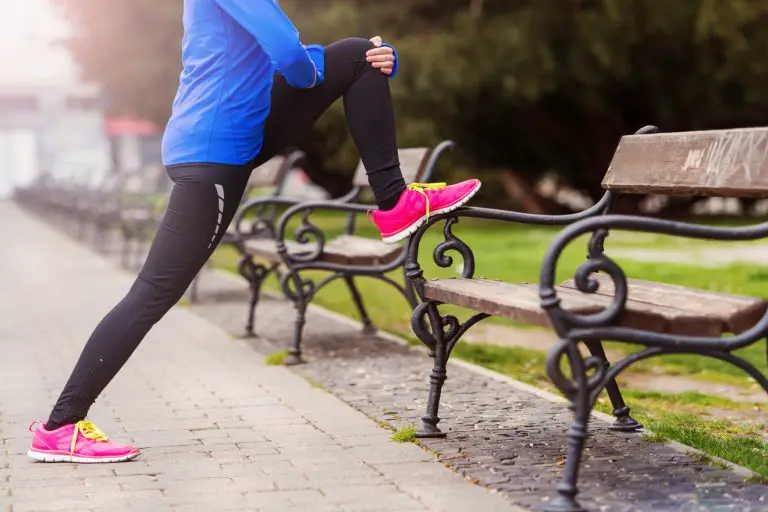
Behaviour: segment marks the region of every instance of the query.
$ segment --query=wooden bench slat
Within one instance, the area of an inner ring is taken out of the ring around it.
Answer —
[[[531,324],[550,327],[549,318],[540,306],[539,287],[534,284],[506,283],[496,280],[452,278],[425,282],[425,296],[429,299]],[[725,325],[720,318],[707,314],[695,309],[690,310],[683,304],[671,306],[629,299],[619,325],[634,328],[639,328],[654,332],[704,336],[717,336],[723,333]],[[604,293],[584,294],[569,286],[558,286],[557,291],[565,310],[581,314],[597,313],[611,303],[611,296]]]
[[[403,250],[403,246],[386,244],[374,239],[350,235],[342,235],[327,242],[324,248],[324,253],[319,261],[323,262],[358,265],[378,265],[390,263],[399,257]],[[254,239],[245,241],[245,248],[251,254],[270,261],[278,262],[280,259],[275,241],[271,239]],[[286,241],[286,246],[290,254],[303,255],[309,254],[317,245],[313,244],[301,244],[291,241]]]
[[[674,308],[683,308],[687,311],[709,318],[717,319],[722,325],[719,329],[723,332],[739,333],[752,327],[762,316],[766,310],[766,302],[752,297],[733,295],[662,283],[658,283],[634,279],[628,279],[629,290],[627,298],[635,302],[640,302]],[[608,296],[613,296],[615,292],[614,284],[608,275],[598,274],[593,276],[600,284],[597,293]],[[575,282],[571,280],[561,285],[566,288],[576,289]]]
[[[621,140],[603,182],[603,188],[626,193],[678,195],[698,195],[744,197],[768,197],[768,127],[756,128],[624,136]]]
[[[493,280],[483,279],[448,278],[431,280],[425,283],[424,292],[425,298],[462,307],[496,316],[502,316],[518,321],[534,325],[550,326],[549,318],[540,306],[540,299],[536,287],[529,284],[507,283]],[[569,305],[572,310],[581,313],[593,313],[601,310],[600,306],[575,298]]]
[[[251,255],[273,262],[280,262],[280,256],[277,251],[277,244],[272,238],[257,238],[245,241],[245,250]],[[289,253],[297,255],[308,254],[314,249],[315,244],[302,244],[286,240],[285,245]]]
[[[399,245],[387,244],[379,240],[351,235],[342,235],[326,243],[324,250],[324,261],[347,264],[362,265],[380,265],[392,262],[402,253],[403,247]]]

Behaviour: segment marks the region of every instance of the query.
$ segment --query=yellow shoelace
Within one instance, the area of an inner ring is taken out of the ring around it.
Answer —
[[[425,191],[430,190],[440,190],[446,188],[446,183],[413,183],[408,186],[408,189],[416,192],[421,194],[425,198],[426,202],[426,216],[429,220],[430,212],[430,201],[428,196]]]
[[[108,436],[98,429],[93,423],[85,421],[80,421],[75,424],[75,430],[74,428],[71,444],[71,450],[70,455],[74,454],[78,433],[85,437],[85,438],[97,441],[108,441]]]

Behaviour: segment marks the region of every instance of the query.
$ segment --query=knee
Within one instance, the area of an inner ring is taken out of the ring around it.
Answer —
[[[366,53],[374,47],[373,43],[367,39],[356,37],[352,38],[347,38],[337,42],[333,46],[338,45],[346,54],[354,56],[358,58],[366,58]]]

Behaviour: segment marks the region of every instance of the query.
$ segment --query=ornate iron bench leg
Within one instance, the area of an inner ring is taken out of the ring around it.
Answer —
[[[430,388],[428,398],[426,414],[422,419],[422,427],[417,432],[417,438],[443,438],[447,435],[437,426],[440,420],[438,415],[442,389],[447,377],[447,362],[450,355],[442,327],[442,320],[434,303],[426,303],[435,343],[431,353],[434,363],[430,378]]]
[[[293,342],[289,351],[289,355],[284,364],[288,366],[303,364],[301,344],[302,345],[303,331],[306,321],[306,310],[314,294],[314,284],[310,281],[303,282],[298,272],[289,269],[282,279],[282,285],[285,295],[293,302],[296,309],[296,316]],[[289,289],[293,284],[293,290]]]
[[[143,235],[140,230],[136,234],[135,242],[133,246],[133,249],[131,257],[131,262],[130,264],[132,269],[136,270],[138,269],[141,252],[143,245]]]
[[[360,293],[356,285],[352,276],[346,275],[345,274],[344,279],[350,292],[363,324],[363,334],[370,335],[377,333],[377,329],[371,320],[365,307]]]
[[[605,386],[613,408],[613,414],[617,420],[608,428],[611,430],[625,432],[635,432],[644,426],[630,416],[630,409],[625,403],[615,379],[611,379]],[[592,355],[603,361],[604,366],[607,370],[610,366],[601,342],[599,341],[590,341],[585,343]]]
[[[446,436],[437,425],[440,421],[438,413],[443,385],[447,378],[447,364],[450,356],[458,342],[466,331],[490,315],[483,313],[477,313],[461,324],[457,318],[451,315],[441,316],[438,307],[438,303],[430,300],[419,304],[414,310],[411,321],[413,331],[429,350],[430,355],[434,360],[433,368],[430,377],[430,387],[426,414],[422,419],[422,427],[415,435],[420,438],[441,438]],[[429,330],[426,326],[429,321]]]
[[[290,366],[302,364],[304,363],[302,356],[302,350],[301,346],[303,334],[303,329],[306,322],[306,310],[308,302],[306,297],[301,297],[294,302],[297,313],[295,323],[293,343],[291,348],[289,351],[289,356],[285,361],[285,365]]]
[[[569,360],[571,368],[573,391],[570,395],[572,409],[575,414],[568,433],[568,453],[562,479],[557,488],[558,496],[544,508],[546,512],[587,512],[576,500],[578,492],[577,483],[580,464],[587,435],[588,421],[593,404],[584,361],[575,343],[570,343],[567,350]],[[548,371],[552,371],[548,363]]]
[[[121,261],[121,265],[124,269],[128,268],[130,264],[131,238],[127,228],[122,228],[122,242]]]
[[[254,263],[250,256],[242,256],[238,266],[238,272],[248,281],[250,289],[249,311],[248,318],[245,329],[245,337],[257,337],[254,329],[255,323],[255,311],[260,298],[261,289],[264,281],[271,271],[275,269],[277,265],[268,268],[263,265]]]
[[[190,303],[195,304],[199,303],[199,285],[202,275],[204,269],[201,269],[196,275],[191,284],[189,288],[189,299]]]

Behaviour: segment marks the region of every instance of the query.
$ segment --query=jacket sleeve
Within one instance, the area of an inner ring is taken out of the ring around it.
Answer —
[[[276,70],[283,75],[290,86],[297,88],[311,88],[321,83],[323,78],[316,63],[310,56],[305,47],[300,41],[298,31],[274,0],[215,0],[218,5],[257,40],[269,57]]]

